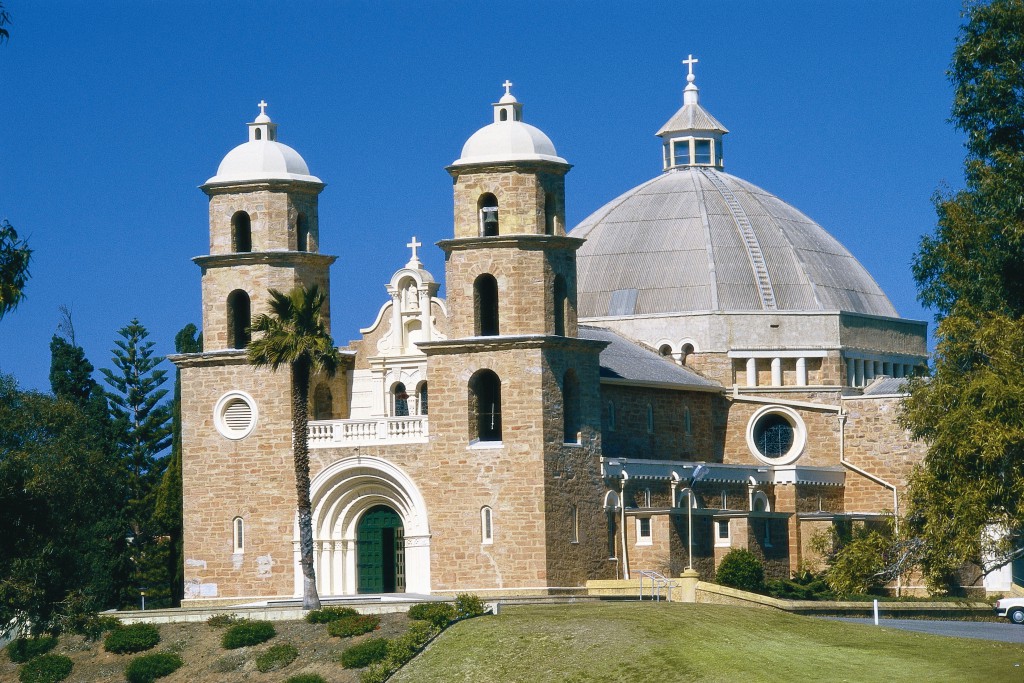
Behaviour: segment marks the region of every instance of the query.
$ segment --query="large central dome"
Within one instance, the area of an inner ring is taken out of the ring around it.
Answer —
[[[690,167],[671,170],[631,190],[599,209],[570,233],[587,240],[578,253],[578,309],[581,317],[654,314],[697,311],[795,310],[844,311],[898,317],[895,309],[864,267],[830,234],[795,208],[753,184],[710,167]]]
[[[573,230],[571,236],[586,239],[578,254],[578,309],[580,317],[651,315],[691,312],[780,310],[801,311],[842,311],[898,318],[895,309],[869,273],[835,238],[801,212],[757,186],[723,172],[722,136],[728,131],[701,106],[691,70],[684,96],[684,105],[657,133],[663,140],[663,174],[631,190],[596,211]]]

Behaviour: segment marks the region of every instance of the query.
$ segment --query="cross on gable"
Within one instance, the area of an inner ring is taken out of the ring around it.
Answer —
[[[693,75],[693,65],[700,60],[695,59],[691,53],[686,60],[682,60],[683,64],[687,65],[688,69],[688,75]]]
[[[506,79],[506,81],[502,84],[505,89],[505,94],[508,95],[510,94],[510,90],[513,85],[513,84],[510,80]]]
[[[417,241],[414,235],[411,242],[406,245],[407,247],[411,248],[412,252],[412,260],[417,260],[417,248],[423,244]]]
[[[269,104],[265,102],[265,100],[260,99],[262,100],[258,103],[258,107],[260,107],[261,113],[261,115],[265,115],[265,110],[268,105]]]

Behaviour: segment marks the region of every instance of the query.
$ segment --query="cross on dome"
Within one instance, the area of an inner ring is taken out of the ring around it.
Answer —
[[[412,241],[405,246],[411,248],[412,252],[412,260],[417,260],[417,248],[423,244],[418,242],[415,236],[412,236]]]
[[[257,106],[260,108],[260,114],[262,115],[266,115],[266,111],[265,110],[268,105],[268,104],[265,100],[261,99]]]
[[[694,58],[692,54],[688,54],[688,59],[682,61],[683,64],[687,65],[688,71],[687,81],[692,83],[695,79],[693,71],[693,65],[699,62],[699,59]]]
[[[502,85],[505,89],[505,93],[506,95],[510,95],[511,94],[510,90],[514,83],[507,79],[506,80]]]

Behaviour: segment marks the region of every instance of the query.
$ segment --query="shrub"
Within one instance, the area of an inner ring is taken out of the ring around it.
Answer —
[[[347,607],[327,607],[317,610],[313,610],[306,614],[305,619],[310,623],[316,624],[329,623],[345,617],[349,617],[359,615],[355,609]]]
[[[125,677],[129,683],[150,683],[157,679],[171,674],[183,665],[181,658],[176,654],[168,652],[158,652],[134,658],[125,669]]]
[[[256,645],[267,641],[276,635],[276,631],[272,623],[265,621],[251,621],[245,620],[231,626],[226,630],[222,638],[222,646],[226,649],[235,649],[246,646]]]
[[[458,619],[462,619],[471,618],[483,615],[485,612],[484,602],[477,596],[472,594],[463,593],[456,596],[455,607],[456,615]]]
[[[158,630],[154,625],[143,623],[138,623],[117,628],[109,633],[104,642],[104,649],[113,653],[122,654],[139,652],[150,649],[159,643],[161,637]]]
[[[283,643],[271,647],[256,658],[256,668],[261,672],[266,672],[278,670],[284,668],[296,659],[299,653],[296,647],[287,643]]]
[[[343,666],[348,669],[363,668],[375,662],[383,660],[388,654],[388,645],[389,641],[385,638],[370,638],[343,651],[340,658]]]
[[[400,665],[395,663],[389,658],[382,661],[372,664],[361,673],[360,680],[361,683],[384,683],[398,669]]]
[[[722,560],[716,574],[717,583],[750,592],[762,592],[764,588],[764,569],[758,557],[748,550],[738,548],[730,551]]]
[[[56,683],[65,679],[71,674],[73,666],[71,659],[67,656],[55,654],[43,654],[30,661],[22,667],[19,676],[20,683]]]
[[[388,658],[400,666],[411,659],[433,637],[439,633],[441,628],[429,622],[419,622],[413,624],[406,633],[390,642],[388,650]]]
[[[340,637],[346,637],[355,636],[370,632],[378,628],[380,621],[379,617],[372,615],[358,615],[349,616],[330,622],[327,627],[327,631],[331,636]]]
[[[794,574],[793,578],[766,581],[767,592],[771,596],[784,599],[801,600],[832,600],[835,596],[823,577],[808,571],[802,571]]]
[[[232,653],[219,658],[212,663],[211,668],[214,672],[221,673],[227,673],[241,668],[247,662],[247,656],[242,653]]]
[[[224,628],[239,623],[244,620],[233,614],[222,614],[211,615],[205,622],[210,626],[216,628]]]
[[[408,615],[410,619],[427,621],[440,628],[445,628],[449,623],[455,619],[456,613],[455,607],[448,603],[438,602],[432,602],[430,603],[422,603],[415,605],[409,610]]]
[[[55,646],[57,642],[57,638],[50,636],[41,636],[36,638],[18,638],[12,641],[6,648],[9,659],[15,663],[24,663],[38,656],[45,654]]]
[[[284,683],[327,683],[320,675],[314,674],[299,674],[288,678]]]
[[[91,641],[99,640],[105,634],[123,626],[119,619],[115,617],[107,615],[94,615],[79,623],[76,627],[76,632],[84,636],[86,640]]]

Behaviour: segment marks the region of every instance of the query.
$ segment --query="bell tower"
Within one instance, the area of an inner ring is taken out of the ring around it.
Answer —
[[[249,365],[246,350],[252,316],[268,311],[269,288],[286,292],[298,285],[317,285],[329,296],[329,267],[336,258],[319,253],[318,197],[325,184],[312,175],[299,153],[278,141],[277,127],[266,113],[266,102],[260,102],[260,114],[248,126],[248,140],[230,151],[222,160],[216,174],[200,187],[209,197],[209,254],[193,258],[202,271],[203,352],[171,357],[181,372],[182,469],[186,604],[200,604],[255,595],[290,597],[302,592],[293,541],[296,510],[292,435],[291,377],[287,371],[272,372]],[[343,370],[334,381],[346,384]]]
[[[446,509],[434,511],[431,577],[440,593],[473,575],[482,588],[546,591],[547,586],[579,585],[588,578],[578,568],[601,563],[606,551],[601,530],[580,534],[579,525],[601,520],[599,368],[598,356],[605,343],[578,338],[576,315],[576,251],[584,241],[565,235],[565,176],[571,167],[541,130],[523,122],[522,107],[505,81],[505,93],[494,106],[494,121],[468,138],[458,159],[446,169],[454,180],[454,238],[438,244],[445,251],[449,340],[419,344],[427,355],[431,388],[452,399],[431,407],[431,457],[439,468],[438,486],[458,489]],[[465,538],[480,535],[479,553],[465,553]]]

